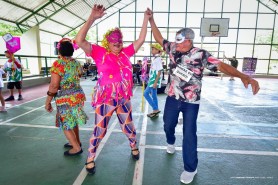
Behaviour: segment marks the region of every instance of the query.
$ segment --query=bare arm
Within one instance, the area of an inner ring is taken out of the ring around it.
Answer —
[[[153,13],[150,9],[151,13],[151,15],[152,15],[149,20],[153,34],[154,37],[157,43],[158,42],[162,47],[163,45],[163,38],[160,31],[159,30],[155,23],[153,16]]]
[[[104,9],[103,5],[97,5],[95,4],[92,10],[91,14],[88,19],[79,31],[75,39],[79,47],[83,49],[85,53],[91,53],[91,44],[86,40],[85,39],[88,32],[88,31],[94,22],[96,20],[100,18],[104,15],[105,15],[105,7]]]
[[[218,70],[230,76],[232,76],[240,78],[243,83],[246,89],[250,83],[252,87],[252,91],[254,95],[259,91],[260,87],[259,88],[259,83],[255,80],[244,74],[238,71],[238,70],[231,66],[222,62],[220,62],[218,66]]]
[[[149,11],[147,10],[149,9],[147,9],[144,14],[144,18],[142,27],[140,33],[139,38],[135,41],[133,43],[135,51],[137,52],[143,44],[145,40],[147,32],[147,26],[150,15],[151,15]]]
[[[49,86],[49,90],[48,91],[53,94],[57,93],[57,92],[59,88],[61,78],[60,77],[58,74],[52,73],[51,76],[51,81]],[[51,102],[53,98],[53,96],[47,96],[45,103],[45,108],[48,112],[52,112],[53,110],[52,105],[51,107]]]

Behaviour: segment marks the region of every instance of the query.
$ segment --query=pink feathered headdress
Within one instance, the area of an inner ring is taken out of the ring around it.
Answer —
[[[64,38],[60,40],[56,47],[57,47],[58,50],[60,47],[60,43],[66,41],[70,42],[71,43],[72,43],[74,50],[80,49],[79,48],[79,46],[77,45],[75,40],[72,40],[68,38]]]

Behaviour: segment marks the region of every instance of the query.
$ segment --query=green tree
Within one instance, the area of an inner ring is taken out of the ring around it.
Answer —
[[[7,33],[9,33],[14,36],[21,36],[22,34],[19,28],[15,26],[12,26],[12,25],[1,22],[0,25],[0,35],[2,36],[6,34]],[[23,31],[25,32],[26,30],[24,29]]]
[[[261,44],[272,44],[270,43],[274,44],[272,46],[274,51],[278,52],[278,30],[274,30],[273,41],[272,40],[272,34],[264,35],[262,35],[258,36],[258,42]]]
[[[95,40],[96,36],[94,32],[95,31],[91,29],[87,32],[89,33],[86,35],[86,40],[90,41]],[[76,38],[75,37],[80,29],[81,28],[77,29],[76,29],[67,34],[68,37],[72,39],[72,38]],[[95,37],[92,37],[93,36]]]

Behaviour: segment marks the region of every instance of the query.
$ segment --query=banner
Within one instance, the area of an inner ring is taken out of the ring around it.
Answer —
[[[245,57],[243,59],[242,72],[245,74],[250,76],[255,74],[257,62],[257,58]]]
[[[4,35],[3,38],[4,39],[6,43],[6,47],[8,51],[11,51],[9,52],[14,53],[21,49],[20,42],[20,37],[14,37],[9,33],[8,33]]]

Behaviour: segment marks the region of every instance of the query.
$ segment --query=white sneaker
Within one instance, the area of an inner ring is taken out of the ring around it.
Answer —
[[[168,144],[167,147],[167,153],[172,154],[176,153],[175,152],[175,146],[173,145]]]
[[[1,106],[0,108],[0,112],[7,112],[7,109],[5,107]]]
[[[190,172],[184,171],[183,172],[180,177],[180,181],[185,184],[188,184],[192,182],[194,178],[194,177],[197,173],[197,168],[194,172]]]

